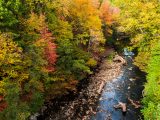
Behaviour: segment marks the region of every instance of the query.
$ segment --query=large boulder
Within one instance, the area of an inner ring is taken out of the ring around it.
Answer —
[[[114,59],[112,60],[115,62],[119,62],[123,64],[124,65],[126,65],[127,64],[125,59],[122,57],[118,55],[115,55]]]
[[[114,108],[119,109],[121,109],[123,113],[126,113],[127,111],[127,107],[126,103],[119,102],[117,105],[114,105]]]

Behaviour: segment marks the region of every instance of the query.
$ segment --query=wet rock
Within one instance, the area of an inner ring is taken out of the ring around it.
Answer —
[[[129,102],[136,108],[140,108],[141,106],[139,101],[133,101],[132,99],[128,98]]]
[[[122,109],[122,112],[126,112],[127,110],[127,108],[126,103],[120,102],[116,105],[114,105],[114,108],[118,109]]]
[[[132,81],[137,80],[135,78],[131,78],[128,80]]]
[[[128,69],[128,70],[132,70],[134,68],[131,67],[129,68]]]
[[[37,120],[37,116],[41,115],[38,113],[33,114],[35,115],[30,116],[30,120]]]
[[[102,96],[99,100],[100,101],[104,100],[103,99]]]
[[[90,112],[91,111],[86,111],[87,116]]]
[[[83,89],[79,92],[79,96],[73,101],[71,101],[61,108],[63,109],[57,113],[52,113],[51,117],[50,118],[56,120],[85,120],[89,120],[90,116],[90,114],[96,114],[96,110],[95,106],[97,101],[99,100],[103,100],[103,98],[98,99],[100,94],[101,94],[104,86],[107,82],[114,79],[120,74],[122,73],[121,68],[124,62],[123,60],[122,62],[122,58],[118,57],[121,59],[121,63],[115,62],[111,62],[111,63],[106,60],[102,61],[101,65],[99,68],[99,72],[94,75],[93,74],[89,80],[89,85],[84,89]],[[55,116],[57,116],[57,118],[55,119]]]
[[[125,59],[122,57],[118,55],[117,54],[113,60],[115,62],[119,62],[123,64],[124,65],[126,65],[127,64]]]

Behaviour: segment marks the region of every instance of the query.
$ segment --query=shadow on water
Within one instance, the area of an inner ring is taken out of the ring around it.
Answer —
[[[140,101],[142,97],[143,83],[144,85],[145,79],[145,74],[139,70],[136,66],[132,64],[132,58],[128,56],[126,56],[127,64],[128,65],[124,67],[123,72],[120,76],[115,79],[111,81],[106,84],[99,100],[98,106],[97,108],[97,112],[95,115],[91,116],[91,120],[140,120],[142,116],[140,112],[140,108],[137,108],[137,109],[128,101],[128,97],[129,98],[135,101]],[[127,104],[127,111],[126,115],[123,115],[122,111],[120,109],[116,109],[113,107],[119,103],[117,102],[122,102]]]

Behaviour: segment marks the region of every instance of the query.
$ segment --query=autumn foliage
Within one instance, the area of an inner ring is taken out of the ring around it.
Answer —
[[[109,1],[104,0],[106,1],[102,3],[100,9],[100,17],[103,21],[111,23],[112,21],[112,16],[111,9]]]
[[[119,14],[120,11],[119,8],[111,6],[109,0],[104,0],[101,5],[100,8],[100,17],[103,21],[104,22],[108,24],[112,24],[115,20],[115,16],[118,14]]]
[[[46,44],[44,50],[44,56],[47,61],[47,66],[45,67],[48,72],[53,72],[55,69],[55,65],[57,60],[58,54],[57,56],[56,50],[57,46],[56,45],[53,41],[55,38],[53,37],[51,32],[49,32],[48,28],[44,28],[44,29],[40,31],[41,35],[40,41],[42,41]]]
[[[4,110],[7,106],[7,104],[4,100],[4,97],[2,96],[0,96],[0,112]]]
[[[104,23],[107,24],[111,24],[113,19],[112,16],[112,10],[108,2],[103,3],[99,10],[99,0],[34,0],[0,0],[0,77],[0,120],[23,120],[28,119],[30,115],[40,110],[44,103],[44,102],[63,95],[69,93],[69,91],[76,91],[76,87],[80,80],[84,79],[88,75],[93,73],[91,68],[93,68],[97,65],[100,55],[103,51],[106,40],[105,40],[102,27]]]
[[[118,19],[117,18],[118,22],[119,25],[117,30],[122,33],[127,33],[127,34],[130,38],[130,48],[137,52],[134,60],[134,64],[140,68],[143,71],[147,73],[146,77],[147,81],[144,85],[143,96],[143,101],[142,99],[143,107],[141,111],[142,111],[144,120],[160,120],[160,1],[158,0],[151,0],[147,1],[139,0],[115,0],[115,4],[120,7],[121,11],[121,13]]]

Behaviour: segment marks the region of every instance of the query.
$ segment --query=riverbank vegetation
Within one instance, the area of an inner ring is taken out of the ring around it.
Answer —
[[[147,73],[147,81],[145,85],[143,102],[144,106],[142,110],[145,120],[160,120],[160,71],[159,67],[160,63],[160,4],[159,0],[111,0],[112,4],[120,8],[112,7],[108,0],[0,0],[0,120],[25,120],[32,114],[38,111],[43,105],[45,101],[49,101],[55,97],[59,97],[72,91],[76,92],[76,85],[87,76],[93,73],[93,68],[98,64],[101,55],[105,49],[106,39],[108,40],[110,45],[123,45],[121,44],[130,42],[129,49],[134,50],[137,55],[136,56],[134,62],[141,70]],[[115,40],[117,33],[125,33],[126,42],[119,39]],[[116,15],[120,12],[119,16]]]
[[[44,102],[67,93],[70,91],[76,91],[76,86],[78,82],[86,77],[87,75],[92,74],[92,69],[97,65],[100,55],[104,50],[105,38],[112,33],[110,27],[114,20],[114,13],[117,13],[117,9],[110,6],[108,1],[88,0],[6,0],[0,0],[0,120],[25,120],[32,114],[38,111],[44,103]],[[103,32],[107,35],[104,36]]]
[[[130,41],[130,48],[138,53],[137,54],[137,55],[134,62],[141,70],[147,73],[147,81],[145,85],[143,102],[144,106],[142,110],[143,115],[145,120],[159,120],[160,118],[160,65],[160,13],[160,1],[158,0],[114,0],[115,5],[119,6],[121,13],[118,19],[118,31],[123,32],[125,32],[131,40]]]

